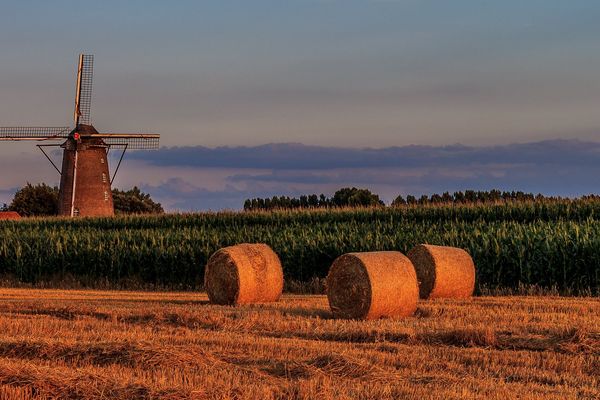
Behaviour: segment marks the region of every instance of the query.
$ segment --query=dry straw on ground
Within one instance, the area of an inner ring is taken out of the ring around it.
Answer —
[[[408,258],[399,252],[386,251],[385,252],[349,253],[336,258],[327,277],[327,294],[330,306],[334,315],[344,318],[374,319],[384,317],[404,317],[412,315],[415,311],[418,298],[418,287],[414,267]]]
[[[221,249],[211,256],[205,270],[205,287],[212,303],[234,305],[261,302],[274,302],[280,298],[283,288],[283,272],[280,260],[276,253],[267,244],[241,244]]]
[[[408,253],[408,256],[414,265],[418,279],[420,296],[422,299],[433,298],[466,298],[472,296],[475,284],[475,265],[470,255],[464,250],[459,248],[429,245],[422,244],[417,246]]]
[[[60,400],[203,399],[269,400],[346,399],[381,400],[407,399],[434,400],[489,399],[552,400],[600,399],[600,298],[522,297],[478,297],[471,299],[449,299],[421,302],[415,318],[372,321],[332,319],[326,296],[285,295],[277,302],[238,308],[210,305],[204,292],[145,292],[0,289],[0,400]]]

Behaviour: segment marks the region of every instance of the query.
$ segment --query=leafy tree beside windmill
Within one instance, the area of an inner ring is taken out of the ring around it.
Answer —
[[[114,202],[111,185],[127,149],[150,150],[158,148],[160,135],[155,134],[99,133],[91,123],[91,108],[93,65],[93,55],[80,54],[77,75],[77,85],[74,116],[74,128],[64,127],[10,127],[0,128],[0,141],[37,141],[50,142],[59,141],[63,143],[41,144],[37,145],[61,176],[58,197],[58,214],[64,216],[114,216]],[[122,149],[119,162],[112,177],[110,176],[107,155],[112,147]],[[59,169],[43,149],[51,146],[63,148],[62,167]]]
[[[59,188],[50,186],[43,183],[34,185],[27,183],[24,187],[20,188],[16,193],[10,205],[3,204],[0,208],[0,212],[7,211],[13,211],[24,217],[53,216],[58,215],[58,210]],[[113,187],[112,192],[115,214],[160,214],[164,213],[164,209],[160,203],[154,201],[149,194],[142,192],[139,188],[134,186],[131,190],[120,190]]]

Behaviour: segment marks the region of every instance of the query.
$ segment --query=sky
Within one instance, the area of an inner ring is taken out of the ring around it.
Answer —
[[[64,126],[72,123],[77,55],[82,52],[95,54],[94,89],[92,115],[94,126],[102,132],[160,132],[162,150],[128,155],[115,183],[117,187],[142,186],[171,210],[240,208],[245,197],[322,192],[329,194],[342,185],[369,187],[389,201],[397,194],[426,194],[445,188],[459,190],[497,186],[571,196],[597,191],[598,144],[600,127],[600,2],[543,0],[514,1],[460,0],[330,0],[82,1],[25,1],[4,3],[0,19],[0,126]],[[28,182],[58,183],[57,175],[32,143],[1,142],[0,147],[0,203],[9,202],[15,189]],[[415,153],[432,159],[426,165],[376,164],[370,158],[374,150],[404,149],[398,156],[412,155],[416,145],[423,151]],[[508,149],[523,168],[520,173],[513,161],[494,158],[494,171],[473,153],[492,154],[497,149]],[[437,155],[461,145],[473,150],[465,159],[449,165]],[[323,157],[336,155],[362,161],[354,164],[324,162]],[[541,152],[536,163],[525,159],[528,143]],[[579,151],[586,152],[587,165],[562,155]],[[569,171],[587,179],[551,179]],[[276,162],[287,157],[303,157],[292,166]],[[466,172],[474,170],[483,174],[475,178]],[[237,157],[247,157],[248,163],[236,163]],[[504,174],[504,181],[490,178]]]

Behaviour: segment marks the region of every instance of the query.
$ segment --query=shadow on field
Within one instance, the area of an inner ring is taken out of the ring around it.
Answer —
[[[295,316],[309,318],[317,318],[326,320],[331,319],[335,319],[332,313],[328,309],[318,308],[296,307],[282,307],[276,303],[262,303],[257,305],[262,310],[278,313],[284,316]]]
[[[309,309],[301,307],[297,307],[293,308],[288,308],[281,310],[282,315],[287,315],[304,317],[325,319],[326,320],[331,319],[335,319],[331,311],[324,309]]]
[[[185,305],[206,306],[211,304],[209,300],[158,300],[157,302],[161,304],[166,304]]]

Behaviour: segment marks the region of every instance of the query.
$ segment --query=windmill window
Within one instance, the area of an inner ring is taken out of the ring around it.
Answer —
[[[108,193],[107,191],[104,191],[104,200],[107,201],[108,201],[109,198]]]
[[[104,158],[102,158],[100,160],[102,165],[103,163],[104,165]]]
[[[107,177],[105,173],[102,173],[102,182],[105,183],[107,182]]]

